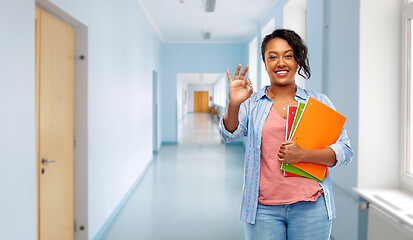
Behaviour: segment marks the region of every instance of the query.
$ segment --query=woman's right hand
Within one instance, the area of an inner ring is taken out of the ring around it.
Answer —
[[[229,83],[229,105],[235,106],[239,106],[252,95],[253,91],[253,88],[250,80],[248,77],[244,82],[244,78],[248,70],[249,66],[247,65],[240,75],[239,75],[241,68],[241,64],[239,64],[236,70],[234,77],[234,79],[232,79],[230,73],[228,69],[226,70],[227,72]],[[247,85],[249,88],[249,90],[247,90]]]

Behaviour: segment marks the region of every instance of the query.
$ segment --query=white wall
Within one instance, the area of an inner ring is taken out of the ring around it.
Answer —
[[[325,46],[324,41],[324,0],[311,0],[311,4],[307,4],[306,19],[306,35],[306,43],[308,50],[308,55],[311,71],[311,78],[305,81],[306,88],[317,92],[323,92],[322,86],[323,74],[323,62],[324,50]]]
[[[25,239],[36,239],[36,177],[35,162],[36,158],[35,147],[35,79],[34,19],[34,0],[8,1],[2,0],[0,10],[0,30],[1,34],[0,41],[0,70],[1,74],[0,87],[0,161],[1,165],[0,184],[1,193],[0,202],[0,239],[16,240]]]
[[[181,120],[187,113],[188,111],[188,84],[182,81],[182,80],[179,73],[178,75],[177,86],[177,117],[178,117],[177,121]]]
[[[106,1],[75,1],[55,0],[55,4],[88,26],[89,38],[89,104],[89,211],[89,239],[95,236],[152,158],[152,104],[148,103],[152,100],[152,71],[156,70],[160,74],[159,64],[161,43],[136,0],[129,0],[120,2]]]
[[[357,185],[358,157],[358,139],[359,103],[358,99],[359,85],[359,19],[358,17],[360,0],[349,0],[345,2],[341,1],[324,1],[325,5],[324,11],[325,17],[325,23],[324,62],[323,91],[332,101],[338,111],[348,118],[345,125],[354,153],[354,158],[352,162],[345,166],[331,169],[331,175],[336,201],[337,218],[333,221],[332,237],[337,240],[346,239],[357,239],[357,235],[359,230],[359,211],[357,203],[358,197],[351,189]],[[355,17],[348,18],[353,13]]]
[[[89,200],[88,207],[89,222],[86,226],[89,231],[89,240],[95,236],[152,158],[152,71],[156,70],[160,76],[160,64],[161,42],[136,0],[112,1],[72,0],[38,1],[47,4],[53,4],[87,26],[88,36],[88,173]],[[0,27],[2,34],[0,41],[0,49],[2,53],[0,60],[0,70],[3,79],[0,83],[0,107],[2,111],[1,126],[1,148],[0,152],[3,171],[0,175],[2,194],[0,201],[2,215],[0,219],[0,239],[36,239],[35,131],[34,74],[34,14],[35,0],[9,1],[2,0],[0,11]]]
[[[348,118],[345,125],[354,153],[354,157],[352,162],[345,166],[333,168],[330,170],[336,202],[337,218],[333,221],[332,236],[335,240],[359,239],[366,234],[364,213],[358,209],[358,196],[352,190],[357,184],[358,161],[359,111],[359,72],[360,68],[359,61],[360,26],[359,15],[360,0],[349,0],[347,1],[325,1],[324,12],[325,18],[324,39],[323,84],[323,91],[332,101],[338,111]]]
[[[380,1],[380,5],[375,0],[362,0],[360,6],[360,72],[359,133],[359,158],[358,187],[364,188],[371,187],[398,187],[399,162],[401,156],[399,152],[400,138],[399,128],[400,122],[400,65],[401,61],[400,52],[400,23],[401,1]]]

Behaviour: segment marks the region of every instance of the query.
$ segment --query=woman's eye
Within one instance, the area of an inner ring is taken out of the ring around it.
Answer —
[[[291,55],[287,55],[284,57],[288,58],[292,58],[293,56]]]
[[[276,59],[278,57],[274,56],[269,56],[269,59]]]

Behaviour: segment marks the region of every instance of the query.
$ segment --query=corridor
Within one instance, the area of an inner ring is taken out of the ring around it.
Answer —
[[[135,239],[150,240],[167,239],[176,240],[194,239],[192,240],[213,239],[239,240],[243,238],[243,225],[239,218],[240,199],[242,187],[244,149],[242,145],[236,144],[221,144],[217,129],[218,122],[205,113],[193,113],[185,116],[178,124],[178,145],[163,145],[158,154],[154,155],[154,160],[143,178],[102,238],[106,240],[131,240]]]

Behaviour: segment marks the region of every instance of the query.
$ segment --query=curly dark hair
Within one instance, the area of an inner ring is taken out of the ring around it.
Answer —
[[[277,29],[268,35],[266,35],[262,42],[261,49],[262,59],[265,64],[265,53],[267,44],[273,39],[280,38],[286,40],[293,50],[294,54],[294,58],[298,65],[299,66],[298,73],[301,76],[308,79],[311,75],[310,70],[308,57],[307,56],[308,50],[303,41],[299,35],[293,31],[288,29]]]

